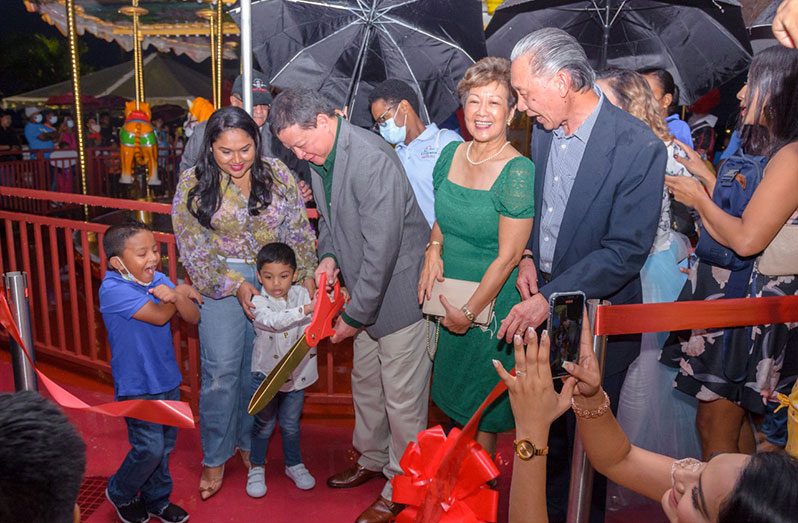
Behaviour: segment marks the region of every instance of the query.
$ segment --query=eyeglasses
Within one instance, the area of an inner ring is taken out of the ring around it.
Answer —
[[[396,108],[389,107],[377,118],[371,128],[372,132],[379,132],[379,128],[383,126],[388,118],[385,116],[391,111],[395,111]]]

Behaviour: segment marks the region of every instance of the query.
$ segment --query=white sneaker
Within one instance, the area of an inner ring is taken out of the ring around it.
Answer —
[[[248,470],[246,489],[247,494],[251,497],[256,498],[262,497],[266,494],[267,490],[265,482],[265,466],[253,466]]]
[[[297,488],[304,490],[309,490],[315,487],[315,479],[306,468],[304,464],[301,463],[297,465],[285,468],[285,472],[288,477],[293,480]]]

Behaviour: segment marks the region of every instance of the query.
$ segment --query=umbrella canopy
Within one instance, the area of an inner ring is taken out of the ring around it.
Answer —
[[[748,29],[751,44],[754,54],[764,49],[779,44],[775,38],[772,31],[772,23],[781,0],[774,0],[772,3],[764,8]]]
[[[651,0],[608,0],[572,1],[508,0],[497,10],[486,31],[490,54],[509,57],[516,42],[532,31],[547,27],[558,27],[570,33],[580,42],[593,66],[600,69],[608,65],[634,70],[651,67],[668,69],[680,88],[682,104],[688,105],[712,88],[720,85],[745,70],[750,62],[750,47],[739,4],[734,0],[657,1]]]
[[[372,123],[367,99],[374,86],[389,77],[404,80],[419,93],[421,118],[427,121],[442,122],[460,106],[455,87],[468,67],[486,54],[480,1],[472,0],[261,0],[252,3],[253,51],[262,70],[277,88],[306,87],[316,89],[339,107],[348,106],[350,121],[364,127]],[[240,24],[240,10],[232,10],[231,14]]]
[[[165,55],[153,53],[143,59],[143,69],[146,100],[151,106],[165,104],[185,105],[185,99],[200,96],[209,98],[211,90],[211,82],[210,78]],[[81,77],[82,96],[101,97],[120,97],[126,99],[134,99],[133,61],[104,69]],[[10,106],[30,104],[45,104],[51,97],[68,96],[72,99],[72,84],[69,80],[35,90],[9,97],[3,100],[4,104]],[[114,98],[102,98],[102,100],[114,100]]]

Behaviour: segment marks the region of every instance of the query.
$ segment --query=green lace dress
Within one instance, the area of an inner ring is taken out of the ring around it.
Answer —
[[[443,257],[445,277],[478,282],[498,254],[498,228],[500,215],[518,219],[528,219],[534,217],[534,165],[527,157],[518,157],[510,160],[502,170],[490,190],[475,190],[458,185],[447,178],[458,143],[451,143],[444,148],[433,172],[436,220],[443,234],[444,242]],[[508,370],[514,366],[513,346],[496,338],[499,322],[521,298],[515,286],[517,275],[517,267],[510,275],[497,296],[494,317],[487,328],[472,327],[463,335],[456,335],[441,327],[434,363],[432,387],[432,400],[449,416],[460,424],[465,424],[499,380],[491,361],[498,358]],[[514,428],[514,421],[506,392],[487,409],[480,422],[480,431],[501,432]]]

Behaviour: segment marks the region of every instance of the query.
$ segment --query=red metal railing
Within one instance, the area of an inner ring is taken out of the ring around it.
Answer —
[[[34,346],[38,354],[78,366],[110,383],[110,355],[105,328],[99,310],[98,289],[107,268],[107,261],[102,245],[103,235],[109,225],[28,213],[0,210],[0,273],[20,270],[28,273],[30,301]],[[8,187],[0,187],[0,200],[27,201],[28,208],[48,207],[54,202],[96,208],[169,215],[171,208],[166,204]],[[332,349],[328,344],[321,344],[318,355],[320,380],[307,392],[310,403],[345,404],[351,402],[348,377],[351,366],[351,350]],[[181,391],[197,413],[199,394],[199,342],[197,328],[175,318],[172,328],[176,357],[183,376]],[[175,282],[184,275],[179,264],[176,242],[173,234],[156,232],[155,237],[161,248],[163,257],[162,271]]]

